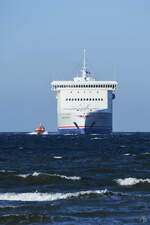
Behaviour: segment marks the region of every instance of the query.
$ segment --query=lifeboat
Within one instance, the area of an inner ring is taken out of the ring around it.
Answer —
[[[42,124],[41,122],[40,125],[36,128],[35,133],[39,135],[39,134],[43,134],[45,132],[45,128]]]

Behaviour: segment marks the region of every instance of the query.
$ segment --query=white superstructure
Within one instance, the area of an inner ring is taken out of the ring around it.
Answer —
[[[82,77],[75,77],[73,81],[54,81],[51,83],[52,87],[52,90],[57,91],[56,97],[57,99],[57,113],[58,129],[59,133],[63,134],[68,133],[75,133],[79,134],[84,133],[112,133],[112,101],[115,97],[114,92],[116,90],[118,83],[115,81],[97,81],[93,78],[86,75],[91,74],[87,70],[86,66],[85,57],[85,49],[84,51],[83,64],[81,72],[82,72]]]

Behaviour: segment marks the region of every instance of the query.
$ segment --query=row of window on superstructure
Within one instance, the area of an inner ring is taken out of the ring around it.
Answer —
[[[66,98],[66,101],[103,101],[103,98]]]
[[[106,84],[102,84],[100,85],[54,85],[54,88],[116,88],[116,85],[114,84],[110,84],[106,85],[108,84],[104,85]]]

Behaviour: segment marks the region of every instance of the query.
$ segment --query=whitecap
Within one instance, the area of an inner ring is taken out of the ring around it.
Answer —
[[[30,176],[38,176],[42,173],[35,172],[32,174],[22,174],[16,175],[16,176],[24,178],[26,178]]]
[[[71,180],[80,180],[81,178],[82,177],[72,176],[68,176],[56,174],[55,174],[51,176],[54,176],[59,177],[64,179]]]
[[[4,173],[8,171],[5,170],[0,170],[0,173]]]
[[[31,175],[29,174],[20,174],[15,176],[19,177],[26,178]]]
[[[0,205],[0,209],[11,208],[18,208],[18,206],[8,205],[3,205],[5,206]]]
[[[48,132],[46,130],[43,134],[42,132],[42,135],[48,135]]]
[[[130,178],[120,179],[115,179],[116,183],[117,183],[122,186],[130,186],[135,185],[139,183],[150,183],[150,179],[146,178],[148,179],[140,179],[129,177]]]
[[[9,170],[0,170],[0,173],[15,173],[17,171]]]
[[[31,175],[34,176],[38,176],[42,173],[38,172],[35,172]]]
[[[63,157],[59,156],[55,156],[52,158],[57,159],[61,159]]]
[[[53,201],[72,198],[77,198],[81,196],[93,194],[98,195],[103,195],[108,193],[110,192],[106,189],[104,190],[87,191],[83,191],[72,193],[41,193],[37,192],[31,193],[0,193],[0,200],[7,201],[39,201]]]
[[[91,138],[91,140],[101,140],[105,138],[97,137],[93,137],[95,138]]]
[[[16,175],[16,176],[24,178],[26,178],[30,176],[35,176],[35,177],[40,175],[44,175],[52,177],[58,177],[63,179],[72,180],[80,180],[81,178],[82,177],[74,176],[69,176],[57,174],[51,174],[45,173],[35,172],[31,174],[22,174]]]
[[[34,132],[30,132],[26,134],[32,135],[36,135],[36,133]]]
[[[34,132],[30,132],[26,134],[33,135],[38,135],[38,134]],[[48,135],[48,132],[46,131],[41,134],[40,133],[40,137],[42,135]]]

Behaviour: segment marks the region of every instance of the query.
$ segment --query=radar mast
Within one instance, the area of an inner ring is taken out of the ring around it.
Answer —
[[[86,62],[85,51],[86,51],[84,47],[83,52],[83,64],[81,72],[82,70],[82,76],[85,81],[86,79]]]

